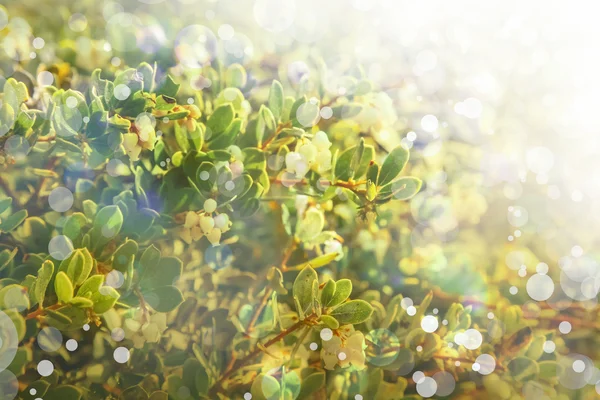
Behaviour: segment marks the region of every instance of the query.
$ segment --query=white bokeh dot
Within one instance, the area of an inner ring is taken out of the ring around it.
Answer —
[[[569,321],[562,321],[559,325],[559,331],[563,334],[567,334],[571,332],[572,327]]]
[[[421,328],[426,332],[432,333],[433,332],[438,329],[439,325],[438,319],[434,316],[429,315],[424,317],[421,322]]]
[[[320,331],[320,336],[322,340],[327,341],[331,340],[333,336],[333,332],[332,330],[328,328],[325,328]]]
[[[437,389],[437,382],[433,378],[429,377],[424,377],[421,381],[417,383],[416,388],[418,394],[423,397],[426,398],[432,397],[436,393]]]
[[[78,342],[74,339],[67,340],[65,347],[66,345],[67,350],[72,352],[76,350],[78,347]]]
[[[118,347],[118,348],[114,350],[113,355],[114,358],[117,363],[124,364],[128,362],[130,357],[130,353],[128,349],[124,347]]]
[[[50,256],[57,260],[63,260],[69,257],[74,250],[73,245],[70,239],[66,236],[62,235],[54,236],[49,242],[48,247],[48,252]]]
[[[54,366],[52,362],[48,360],[43,360],[38,363],[37,368],[38,373],[42,376],[46,377],[51,375],[54,370]]]
[[[549,353],[551,353],[555,351],[556,347],[555,343],[552,341],[545,341],[543,345],[543,348],[544,352]]]
[[[57,212],[65,212],[71,209],[74,202],[74,198],[72,192],[68,188],[64,187],[55,187],[51,192],[48,198],[49,205],[52,209]]]
[[[541,274],[533,274],[528,280],[526,285],[526,289],[528,294],[533,300],[540,301],[544,301],[550,298],[554,291],[554,283],[551,277],[547,275]]]

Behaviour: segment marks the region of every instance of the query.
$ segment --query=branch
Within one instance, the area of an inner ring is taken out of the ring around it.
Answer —
[[[257,345],[253,351],[245,357],[238,361],[234,367],[224,373],[211,389],[209,393],[211,398],[215,398],[218,392],[222,391],[222,385],[226,380],[249,362],[255,357],[262,352],[262,348],[267,348],[278,342],[284,338],[307,324],[317,315],[311,314],[306,318],[297,322],[274,337],[261,345]]]

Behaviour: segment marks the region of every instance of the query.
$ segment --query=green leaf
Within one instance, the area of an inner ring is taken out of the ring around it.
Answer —
[[[276,121],[280,120],[282,114],[284,103],[284,97],[283,88],[280,82],[276,80],[273,80],[270,90],[268,100],[268,106],[272,114]]]
[[[87,279],[94,265],[94,261],[88,249],[85,248],[75,250],[67,259],[62,261],[59,267],[59,271],[65,272],[75,287],[79,286]]]
[[[395,179],[398,175],[403,169],[407,163],[409,158],[409,152],[403,146],[398,146],[390,152],[384,161],[380,171],[379,176],[378,185],[383,186]]]
[[[335,164],[334,170],[334,174],[336,179],[346,181],[353,177],[355,171],[354,169],[358,167],[363,153],[358,152],[357,155],[358,146],[354,146],[347,149],[340,154]],[[360,154],[361,158],[357,158]]]
[[[1,214],[5,211],[11,206],[13,199],[11,198],[5,198],[0,200],[0,214]]]
[[[9,309],[3,311],[10,319],[14,326],[17,333],[17,342],[21,342],[24,339],[27,329],[25,320],[18,310],[14,309]],[[13,343],[12,340],[8,343]]]
[[[46,394],[51,385],[49,382],[42,380],[38,380],[33,382],[25,389],[25,393],[30,393],[33,391],[30,389],[34,389],[36,394],[35,396],[39,398],[43,398]]]
[[[67,274],[60,270],[57,275],[55,281],[55,291],[57,295],[59,301],[63,303],[68,303],[73,297],[73,292],[74,290],[73,285]]]
[[[300,393],[298,397],[299,400],[307,400],[313,398],[312,395],[320,389],[325,385],[326,377],[325,372],[316,372],[309,375],[302,380],[302,384]]]
[[[270,375],[262,374],[257,376],[253,382],[250,390],[253,399],[262,400],[277,400],[281,398],[281,388],[280,384],[276,378]]]
[[[82,389],[74,386],[68,385],[62,385],[56,387],[52,389],[44,396],[44,400],[79,400],[83,397]]]
[[[260,149],[252,147],[243,148],[242,152],[244,156],[244,168],[247,170],[265,170],[266,166],[266,157],[265,152]]]
[[[16,246],[13,250],[6,249],[0,252],[0,271],[1,271],[9,265],[14,258],[18,252],[19,249]]]
[[[77,292],[77,296],[85,297],[90,298],[99,291],[100,287],[104,284],[104,276],[99,274],[98,275],[94,275],[88,278],[80,287]]]
[[[373,162],[369,164],[367,172],[366,179],[371,181],[373,184],[377,185],[378,183],[379,172],[380,168],[379,166],[380,165],[375,162]]]
[[[156,270],[161,257],[160,251],[153,244],[144,251],[140,259],[140,266],[139,271],[140,281],[144,280],[146,276],[149,276],[155,273]]]
[[[112,308],[117,301],[119,299],[120,295],[117,290],[109,286],[102,286],[96,293],[92,294],[91,299],[94,304],[93,311],[97,314],[102,314],[106,312]]]
[[[325,306],[327,306],[333,297],[334,294],[336,290],[336,283],[334,280],[330,279],[326,284],[322,290],[321,295],[321,303]]]
[[[49,309],[46,309],[45,312],[47,316],[47,317],[60,324],[69,325],[73,323],[73,320],[68,316],[62,312]]]
[[[74,213],[67,217],[66,221],[63,227],[63,234],[73,241],[77,239],[81,232],[83,227],[85,227],[87,223],[87,217],[82,213],[78,212]]]
[[[14,110],[11,105],[5,102],[0,107],[0,136],[5,135],[8,131],[12,129],[15,121],[15,114]]]
[[[236,63],[229,66],[226,71],[225,76],[225,82],[228,87],[232,87],[243,88],[247,85],[247,74],[245,68],[241,65]]]
[[[309,266],[313,268],[318,268],[326,265],[333,261],[338,257],[338,253],[329,253],[314,258],[306,262],[302,263],[298,265],[288,267],[288,270],[301,270],[306,267]]]
[[[21,104],[27,100],[29,96],[28,91],[26,86],[23,82],[19,82],[13,78],[9,78],[4,85],[4,102],[10,105],[13,110],[17,110],[20,109]]]
[[[535,378],[539,374],[540,370],[538,364],[534,361],[526,357],[520,357],[513,358],[508,364],[508,369],[511,376],[517,381],[522,382]]]
[[[166,285],[174,285],[181,275],[183,270],[183,264],[181,260],[176,257],[169,256],[161,258],[158,265],[152,273],[148,273],[140,282],[141,288],[153,288]]]
[[[71,299],[69,303],[77,307],[82,308],[90,308],[94,306],[94,305],[93,301],[85,297],[81,297],[77,296]]]
[[[38,272],[37,278],[35,282],[34,289],[35,297],[41,308],[43,305],[47,288],[52,278],[54,271],[54,265],[52,261],[46,259],[42,265]]]
[[[94,228],[98,231],[100,235],[106,239],[114,238],[120,231],[122,227],[124,218],[122,213],[119,207],[115,205],[103,207],[96,215],[94,221]]]
[[[84,214],[86,217],[91,219],[94,218],[97,212],[98,208],[98,206],[94,201],[87,199],[88,200],[84,200],[82,204],[83,208]]]
[[[16,354],[14,354],[14,358],[8,367],[7,370],[18,376],[25,374],[25,369],[28,364],[32,362],[33,358],[33,353],[31,349],[27,347],[21,347],[16,350]],[[1,374],[5,376],[5,373],[0,373]],[[0,393],[4,394],[2,390]],[[6,383],[3,384],[6,385]]]
[[[564,367],[557,362],[552,360],[548,360],[539,362],[539,378],[546,380],[554,380],[563,373]]]
[[[164,95],[169,97],[174,98],[179,90],[180,85],[174,82],[174,81],[169,74],[166,77],[156,92],[158,96],[159,95]]]
[[[27,136],[29,130],[34,124],[36,117],[36,115],[30,111],[29,112],[21,111],[18,115],[17,120],[13,129],[14,135]]]
[[[313,312],[314,299],[318,296],[318,277],[316,272],[311,266],[307,266],[299,273],[294,282],[293,287],[293,296],[298,300],[298,304],[301,309],[297,310],[303,314],[301,315],[307,315]]]
[[[9,309],[14,308],[20,311],[30,308],[30,302],[26,287],[16,284],[10,284],[0,289],[0,309]]]
[[[352,291],[353,286],[352,285],[352,281],[348,279],[341,279],[336,282],[336,288],[334,294],[329,302],[329,303],[323,305],[329,307],[333,307],[345,301],[350,295]]]
[[[28,214],[27,210],[23,209],[24,210],[20,210],[6,218],[2,218],[2,222],[0,225],[0,231],[9,232],[16,228],[27,218]]]
[[[125,273],[127,270],[131,257],[133,257],[137,254],[138,250],[138,243],[134,240],[128,239],[114,252],[112,267],[120,272]]]
[[[231,123],[226,130],[226,131],[220,134],[213,134],[208,142],[208,147],[213,150],[220,149],[225,149],[234,143],[237,137],[240,132],[242,124],[242,120],[239,118],[235,118]]]
[[[168,395],[166,392],[157,390],[150,395],[149,400],[168,400]]]
[[[342,325],[349,324],[358,324],[367,320],[371,316],[373,309],[370,304],[363,300],[352,300],[342,304],[334,309],[330,314],[333,317]]]
[[[277,123],[275,118],[273,114],[270,109],[262,105],[259,111],[260,122],[262,125],[263,131],[258,144],[262,144],[263,141],[267,141],[271,139],[275,135],[277,131]]]
[[[215,135],[224,132],[227,128],[232,122],[234,117],[234,110],[233,106],[229,103],[220,106],[215,109],[208,119],[206,125],[209,130],[210,128],[210,135]]]
[[[320,319],[323,324],[332,329],[338,329],[339,327],[339,322],[333,317],[329,315],[321,315]]]
[[[144,291],[143,294],[145,300],[156,312],[169,312],[177,308],[184,300],[181,292],[178,288],[168,285],[170,286],[164,286]]]
[[[412,198],[421,188],[422,182],[419,178],[413,177],[403,177],[387,184],[380,189],[378,195],[378,199],[383,200],[391,199],[402,200],[406,200]]]
[[[130,387],[123,391],[120,397],[121,400],[146,400],[149,398],[147,393],[141,386],[137,385]]]

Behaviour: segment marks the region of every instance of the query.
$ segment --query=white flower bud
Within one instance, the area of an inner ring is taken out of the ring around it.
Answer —
[[[315,161],[317,154],[317,149],[313,144],[309,143],[303,145],[298,149],[298,153],[300,153],[303,157],[305,161],[309,164],[313,163]]]
[[[342,244],[337,240],[333,239],[325,241],[325,245],[324,250],[326,254],[335,253],[339,254],[338,255],[335,259],[337,261],[341,260],[344,256]]]
[[[313,138],[312,143],[319,151],[321,151],[329,149],[332,144],[329,140],[327,135],[324,131],[320,131],[315,134]]]
[[[191,228],[190,232],[190,236],[193,241],[197,241],[201,239],[203,235],[202,229],[198,226],[195,226]]]
[[[299,160],[295,165],[296,169],[295,171],[297,179],[298,178],[303,178],[309,170],[310,168],[307,162],[303,160]]]
[[[243,161],[244,157],[242,150],[238,146],[234,145],[228,147],[228,150],[233,156],[236,160]]]
[[[229,218],[227,214],[222,213],[214,217],[215,223],[215,227],[220,229],[223,232],[227,229],[229,228]]]
[[[215,223],[214,219],[212,217],[208,216],[202,216],[199,221],[200,227],[205,234],[206,234],[212,231],[214,227]]]
[[[212,245],[215,246],[219,244],[221,236],[221,230],[217,228],[215,228],[207,234],[207,238]]]
[[[229,164],[229,167],[231,171],[234,178],[238,177],[242,174],[244,170],[244,166],[242,162],[242,161],[237,160]]]
[[[203,206],[204,207],[204,211],[210,214],[211,213],[212,213],[216,210],[217,206],[217,202],[213,199],[206,199]]]
[[[317,209],[318,208],[311,207],[305,214],[303,219],[299,223],[296,232],[297,237],[302,241],[309,241],[314,238],[322,232],[325,222],[323,212]]]
[[[285,158],[286,168],[288,172],[295,173],[296,169],[296,166],[297,162],[301,160],[302,158],[300,154],[296,152],[290,152],[286,154]]]
[[[186,215],[184,227],[187,228],[192,228],[192,227],[197,225],[199,221],[199,218],[197,213],[192,211],[190,211],[186,213]]]
[[[297,195],[295,199],[295,207],[297,211],[298,217],[298,218],[302,218],[308,204],[308,196],[304,195]]]
[[[142,331],[143,335],[148,342],[156,342],[160,339],[161,333],[158,328],[156,324],[152,323],[147,323],[149,324],[145,324],[142,328]]]
[[[327,171],[331,169],[331,161],[332,155],[330,151],[331,150],[323,150],[318,153],[318,154],[316,158],[316,162],[317,172],[321,173]]]
[[[191,230],[190,228],[182,228],[179,235],[182,240],[188,244],[191,244],[193,240],[192,241]]]

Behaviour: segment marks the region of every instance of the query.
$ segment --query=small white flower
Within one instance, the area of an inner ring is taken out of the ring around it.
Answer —
[[[335,239],[331,239],[326,241],[325,242],[324,252],[327,254],[333,253],[337,253],[339,255],[334,259],[337,261],[341,260],[344,256],[342,244],[337,240]]]
[[[228,147],[228,151],[232,154],[236,161],[238,160],[242,162],[243,162],[244,158],[244,155],[242,151],[238,146],[234,145]]]
[[[206,213],[212,213],[216,210],[217,206],[217,202],[213,199],[206,199],[203,206]]]
[[[314,136],[312,142],[320,152],[326,150],[330,148],[332,144],[329,140],[326,133],[322,131],[318,131]]]
[[[310,142],[303,145],[302,145],[298,148],[298,152],[308,164],[312,164],[315,160],[317,156],[317,147],[312,144]]]
[[[295,199],[295,207],[297,211],[298,217],[298,218],[302,218],[307,207],[308,203],[309,197],[305,195],[297,195]]]
[[[221,236],[222,231],[218,228],[214,228],[206,235],[208,240],[213,246],[217,246],[219,244]]]
[[[220,214],[215,217],[214,216],[215,223],[215,227],[220,229],[222,231],[220,232],[225,232],[229,230],[230,222],[228,215],[223,213],[224,214]]]
[[[351,365],[360,369],[365,368],[364,337],[363,332],[354,331],[344,340],[339,336],[334,336],[331,340],[322,342],[322,348],[321,355],[325,365],[324,364],[325,369],[333,370],[337,364],[344,368],[345,368]]]
[[[199,223],[200,227],[205,234],[207,234],[212,231],[215,225],[215,222],[213,218],[209,216],[201,216],[200,219]]]
[[[235,161],[229,164],[229,167],[232,173],[232,177],[235,178],[240,177],[244,170],[244,165],[242,161],[238,160]]]

